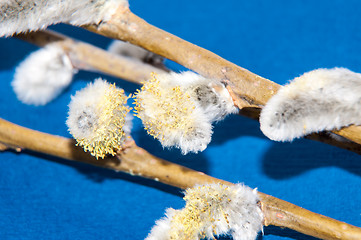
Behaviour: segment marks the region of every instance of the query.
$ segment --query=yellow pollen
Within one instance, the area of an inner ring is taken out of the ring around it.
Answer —
[[[130,108],[125,105],[129,97],[125,96],[124,91],[121,89],[116,88],[115,84],[113,85],[110,84],[103,98],[96,107],[98,114],[98,125],[91,136],[88,138],[77,139],[77,145],[83,146],[84,151],[88,151],[97,158],[104,158],[108,154],[112,155],[114,156],[118,150],[122,149],[122,145],[126,136],[122,129],[125,123],[125,118],[126,114],[130,111]]]
[[[152,73],[150,79],[141,87],[141,91],[138,91],[133,95],[135,107],[136,116],[140,118],[142,121],[148,134],[162,141],[167,138],[170,131],[182,129],[184,134],[188,134],[190,128],[195,120],[191,118],[193,110],[195,109],[195,105],[188,94],[184,92],[180,86],[170,87],[164,87],[158,79],[156,74]]]

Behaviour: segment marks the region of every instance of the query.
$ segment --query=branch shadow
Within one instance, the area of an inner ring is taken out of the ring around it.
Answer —
[[[345,170],[356,175],[361,176],[361,163],[358,154],[349,151],[325,144],[305,139],[301,139],[288,143],[283,143],[273,142],[270,148],[268,149],[263,158],[263,172],[268,176],[274,179],[286,179],[303,173],[312,169],[333,166],[344,169]]]
[[[233,115],[227,116],[225,120],[214,124],[214,131],[210,145],[220,145],[230,140],[238,138],[242,136],[251,136],[260,138],[264,138],[263,134],[259,128],[259,122],[249,118],[234,114]]]
[[[101,184],[105,181],[110,180],[122,180],[133,183],[159,190],[166,193],[169,193],[176,196],[183,197],[182,191],[178,188],[161,183],[153,180],[131,175],[123,172],[117,172],[111,169],[103,168],[99,167],[89,164],[68,160],[53,156],[28,150],[24,150],[20,153],[16,152],[12,150],[8,150],[16,154],[26,154],[42,159],[70,167],[74,169],[91,181]]]
[[[20,153],[10,150],[16,154],[28,154],[35,157],[70,167],[76,170],[80,173],[84,175],[90,180],[96,183],[100,184],[104,181],[109,180],[115,180],[119,179],[159,190],[163,192],[177,196],[182,197],[183,195],[179,189],[175,187],[169,186],[152,180],[130,175],[122,172],[116,172],[112,170],[98,167],[92,165],[74,161],[62,159],[57,157],[51,156],[44,154],[27,150],[25,150]],[[316,238],[311,237],[295,231],[290,229],[285,229],[274,226],[268,226],[264,228],[264,232],[257,237],[257,240],[262,240],[264,235],[273,235],[283,237],[285,237],[296,240],[316,240]],[[223,240],[233,239],[228,236],[222,236],[216,239]],[[78,154],[78,152],[74,152],[74,154]],[[82,155],[86,155],[83,152]]]
[[[162,147],[159,141],[155,139],[151,136],[147,134],[145,130],[141,127],[142,128],[136,132],[135,136],[137,137],[136,141],[137,145],[143,148],[154,155],[165,160],[187,167],[194,170],[203,172],[208,174],[209,166],[208,161],[203,153],[189,153],[186,155],[182,155],[180,149],[170,148],[170,149]]]

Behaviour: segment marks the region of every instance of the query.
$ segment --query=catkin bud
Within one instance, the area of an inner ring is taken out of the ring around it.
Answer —
[[[34,52],[27,57],[17,68],[13,80],[11,84],[18,99],[26,104],[35,105],[44,105],[46,104],[58,96],[71,82],[73,75],[76,71],[73,67],[70,60],[61,47],[56,44],[50,44],[45,47]]]
[[[276,95],[271,98],[262,110],[260,117],[261,131],[268,137],[273,140],[280,141],[290,141],[314,132],[337,129],[353,124],[357,125],[361,124],[361,100],[360,96],[361,88],[361,74],[353,72],[344,68],[334,68],[332,69],[319,69],[308,72],[297,78],[279,90]]]

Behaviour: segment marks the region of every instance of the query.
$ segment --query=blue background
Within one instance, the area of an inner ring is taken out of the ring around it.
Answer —
[[[200,0],[195,1],[135,0],[130,3],[132,11],[149,22],[182,38],[207,49],[251,71],[281,84],[305,72],[321,67],[345,67],[357,72],[361,72],[360,58],[361,54],[361,1],[324,0],[320,1],[260,0],[247,1],[241,0],[218,1]],[[0,154],[0,239],[144,239],[157,219],[161,218],[168,207],[181,208],[184,203],[179,190],[162,184],[124,174],[34,153],[20,153],[6,152]],[[205,151],[197,155],[193,154],[182,156],[178,150],[163,150],[159,143],[148,136],[142,128],[139,120],[135,120],[133,135],[138,145],[165,159],[179,163],[221,179],[233,182],[240,182],[305,208],[361,227],[361,158],[357,154],[309,140],[298,140],[291,143],[279,143],[268,140],[260,131],[258,122],[234,114],[216,125],[212,141]],[[70,96],[100,74],[81,72],[75,76],[73,83],[61,96],[46,106],[36,107],[25,105],[18,101],[10,85],[17,64],[36,47],[16,39],[0,39],[0,117],[24,126],[49,133],[69,137],[65,123]],[[52,28],[77,38],[85,40],[105,48],[111,40],[61,24]],[[266,240],[281,239],[311,239],[301,234],[273,227],[266,227],[262,239]],[[128,92],[133,92],[137,86],[106,76],[109,81],[115,81]],[[178,65],[167,61],[168,66],[176,70],[183,69]]]

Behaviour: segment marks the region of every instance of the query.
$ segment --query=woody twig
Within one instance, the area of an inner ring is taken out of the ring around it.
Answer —
[[[28,129],[14,124],[0,118],[0,142],[1,150],[5,150],[9,148],[19,151],[24,150],[29,150],[54,156],[69,160],[81,162],[101,167],[123,172],[155,180],[173,186],[184,189],[199,184],[214,183],[233,184],[210,176],[205,174],[161,159],[152,155],[145,150],[137,146],[132,140],[127,143],[125,148],[114,157],[109,157],[102,160],[97,160],[89,154],[85,153],[82,148],[76,147],[73,139],[56,136]],[[264,216],[264,226],[272,225],[289,228],[307,235],[323,239],[332,239],[355,240],[361,238],[361,229],[357,227],[314,213],[282,200],[266,194],[259,192],[261,200],[261,206]]]
[[[144,63],[139,60],[119,55],[113,54],[97,47],[49,30],[40,30],[40,31],[16,35],[16,37],[25,41],[29,42],[38,46],[43,47],[49,44],[56,44],[63,49],[71,61],[74,68],[81,70],[102,72],[103,73],[123,79],[134,83],[139,84],[149,78],[151,72],[160,73],[166,72],[166,70]]]
[[[278,90],[280,85],[255,74],[230,62],[211,52],[186,41],[149,24],[145,21],[131,12],[128,7],[121,6],[116,12],[109,21],[103,22],[98,25],[88,25],[83,27],[94,32],[111,38],[123,40],[139,46],[176,62],[206,77],[218,79],[225,83],[233,99],[235,104],[240,110],[247,109],[241,112],[256,119],[259,111]],[[310,135],[308,138],[331,144],[357,152],[361,152],[358,144],[361,144],[361,127],[353,126],[344,128],[340,131],[333,132],[357,144],[347,144],[335,141],[324,135]]]
[[[48,45],[46,44],[56,43],[66,52],[75,68],[90,71],[98,71],[138,84],[148,79],[151,72],[160,73],[166,72],[164,70],[136,60],[113,54],[89,44],[79,41],[49,30],[43,30],[24,34],[18,34],[16,37],[41,47]],[[352,151],[359,154],[361,153],[359,127],[355,126],[351,126],[334,132],[337,134],[351,140],[350,142],[340,142],[326,134],[311,134],[306,138],[322,142]],[[195,48],[200,52],[199,59],[205,53],[213,56],[213,59],[216,59],[214,65],[221,66],[222,62],[229,64],[229,69],[235,68],[239,72],[245,71],[248,81],[259,81],[256,85],[261,88],[253,88],[251,92],[266,91],[262,84],[262,78],[243,69],[225,60],[206,50],[186,42]],[[261,107],[243,103],[237,106],[241,109],[239,114],[258,120],[259,114]],[[228,84],[227,88],[234,99],[238,99],[233,86],[237,86],[238,83]],[[196,61],[187,67],[196,67],[202,63]],[[208,75],[213,76],[214,68],[210,68],[206,71],[209,71]],[[278,85],[267,80],[263,82],[277,87]],[[265,103],[266,101],[265,96],[258,97]],[[202,61],[210,61],[206,56]],[[235,100],[236,104],[241,102]],[[155,53],[160,53],[158,49]],[[177,58],[180,57],[176,54]]]

